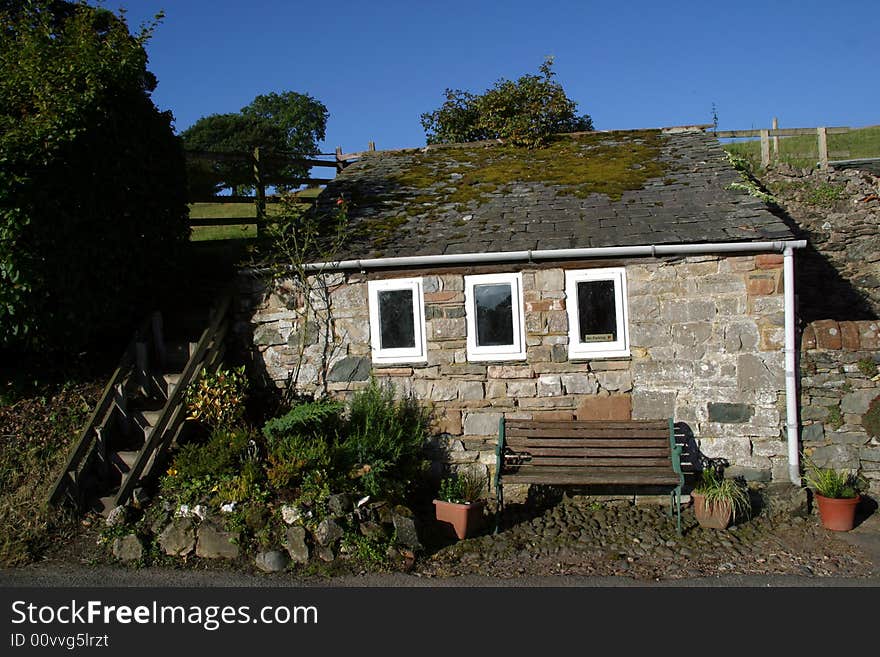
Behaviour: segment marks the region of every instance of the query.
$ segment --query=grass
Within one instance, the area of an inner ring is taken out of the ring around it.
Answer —
[[[256,217],[256,207],[254,203],[226,203],[222,202],[210,203],[189,203],[190,217],[194,219],[242,219],[241,223],[230,225],[218,225],[192,226],[191,242],[207,241],[252,239],[257,237],[257,227],[255,222],[247,221]],[[297,196],[304,200],[314,200],[322,190],[318,188],[309,188],[298,192]],[[281,204],[268,202],[266,206],[266,213],[268,217],[277,216],[281,211]]]
[[[69,537],[77,525],[71,515],[45,507],[44,502],[50,485],[59,474],[70,448],[86,420],[93,404],[100,393],[100,384],[96,381],[43,386],[23,396],[16,395],[0,407],[0,564],[7,566],[21,565],[37,558],[50,546]]]
[[[880,156],[880,125],[852,130],[848,133],[836,135],[828,135],[829,160],[872,158]],[[780,161],[804,168],[815,166],[818,160],[817,138],[813,136],[780,137]],[[727,143],[723,145],[725,149],[734,154],[746,158],[754,166],[760,166],[760,139]],[[849,152],[846,156],[838,156],[834,152]]]

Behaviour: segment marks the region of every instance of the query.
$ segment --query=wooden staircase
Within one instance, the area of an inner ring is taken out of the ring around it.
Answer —
[[[165,342],[162,316],[156,312],[140,326],[122,356],[119,365],[107,385],[87,424],[70,453],[63,472],[53,484],[47,500],[50,505],[71,504],[79,511],[94,510],[107,515],[114,507],[127,504],[138,488],[145,486],[163,465],[168,451],[186,427],[185,390],[205,370],[212,373],[222,364],[226,336],[230,326],[231,295],[226,294],[211,310],[207,325],[195,341]]]

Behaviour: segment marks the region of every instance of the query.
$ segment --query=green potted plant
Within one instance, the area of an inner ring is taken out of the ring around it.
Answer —
[[[718,460],[710,460],[704,465],[699,481],[691,493],[695,515],[700,526],[709,528],[726,529],[736,518],[749,516],[751,509],[751,503],[747,489],[741,482],[724,476],[723,463]]]
[[[856,510],[861,499],[861,492],[865,483],[864,479],[844,469],[825,468],[819,467],[810,460],[805,459],[806,470],[804,478],[808,486],[812,488],[817,502],[821,523],[827,529],[837,531],[849,531],[854,527]]]
[[[486,502],[481,498],[487,489],[487,480],[484,474],[471,469],[466,469],[447,477],[441,482],[438,499],[433,500],[437,522],[444,523],[453,530],[457,538],[462,539],[475,535],[483,527],[483,510]]]

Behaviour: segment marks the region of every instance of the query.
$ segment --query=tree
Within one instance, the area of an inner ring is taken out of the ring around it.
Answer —
[[[289,91],[280,94],[272,93],[258,96],[238,113],[216,114],[201,118],[181,135],[188,150],[249,153],[259,146],[263,155],[282,154],[290,158],[305,158],[318,153],[318,142],[324,139],[328,112],[322,103],[306,94]],[[209,163],[192,159],[188,167],[191,191],[198,193],[214,193],[223,187],[250,189],[253,178],[251,164],[247,162],[218,161]],[[308,166],[287,164],[282,160],[269,158],[264,165],[265,177],[306,177]]]
[[[594,129],[590,115],[577,115],[577,103],[567,97],[561,85],[554,79],[553,58],[549,56],[539,69],[540,75],[527,74],[514,81],[501,79],[490,89],[479,95],[459,90],[445,89],[446,101],[436,110],[421,115],[421,123],[425,131],[428,144],[461,142],[491,139],[502,139],[516,146],[537,147],[543,145],[556,133],[587,131]]]
[[[124,19],[104,9],[62,0],[31,0],[26,3],[3,1],[0,5],[0,197],[0,347],[76,349],[118,327],[130,325],[133,315],[145,308],[188,235],[183,155],[180,142],[173,134],[171,113],[158,111],[150,96],[157,80],[146,68],[145,44],[159,20],[132,36]]]

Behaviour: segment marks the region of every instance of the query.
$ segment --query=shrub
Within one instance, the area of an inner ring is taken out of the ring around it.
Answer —
[[[425,462],[424,451],[430,414],[411,396],[396,400],[392,386],[379,386],[374,379],[369,387],[355,394],[350,403],[348,424],[344,441],[340,446],[340,458],[356,480],[355,485],[360,491],[373,496],[391,498],[402,496],[421,472]]]
[[[188,411],[188,419],[194,419],[211,429],[225,428],[229,429],[241,421],[245,411],[245,400],[248,383],[243,366],[233,370],[219,369],[212,375],[203,369],[199,379],[187,389],[185,398]]]
[[[283,416],[268,421],[263,428],[263,435],[266,440],[268,455],[267,473],[270,485],[277,490],[299,488],[307,474],[312,470],[330,471],[333,463],[333,446],[341,424],[341,414],[344,408],[342,403],[325,399],[297,403]]]
[[[124,20],[101,8],[60,0],[34,0],[27,2],[0,2],[0,237],[0,347],[37,350],[52,348],[70,353],[130,324],[157,297],[188,237],[184,158],[179,139],[173,133],[171,112],[159,112],[150,96],[157,81],[147,69],[146,46],[152,27],[132,36]]]
[[[162,494],[175,498],[179,504],[199,503],[223,486],[232,486],[232,480],[241,473],[243,466],[248,459],[251,442],[250,433],[245,429],[228,430],[224,429],[216,429],[206,443],[190,443],[182,446],[174,458],[171,465],[161,483]]]

